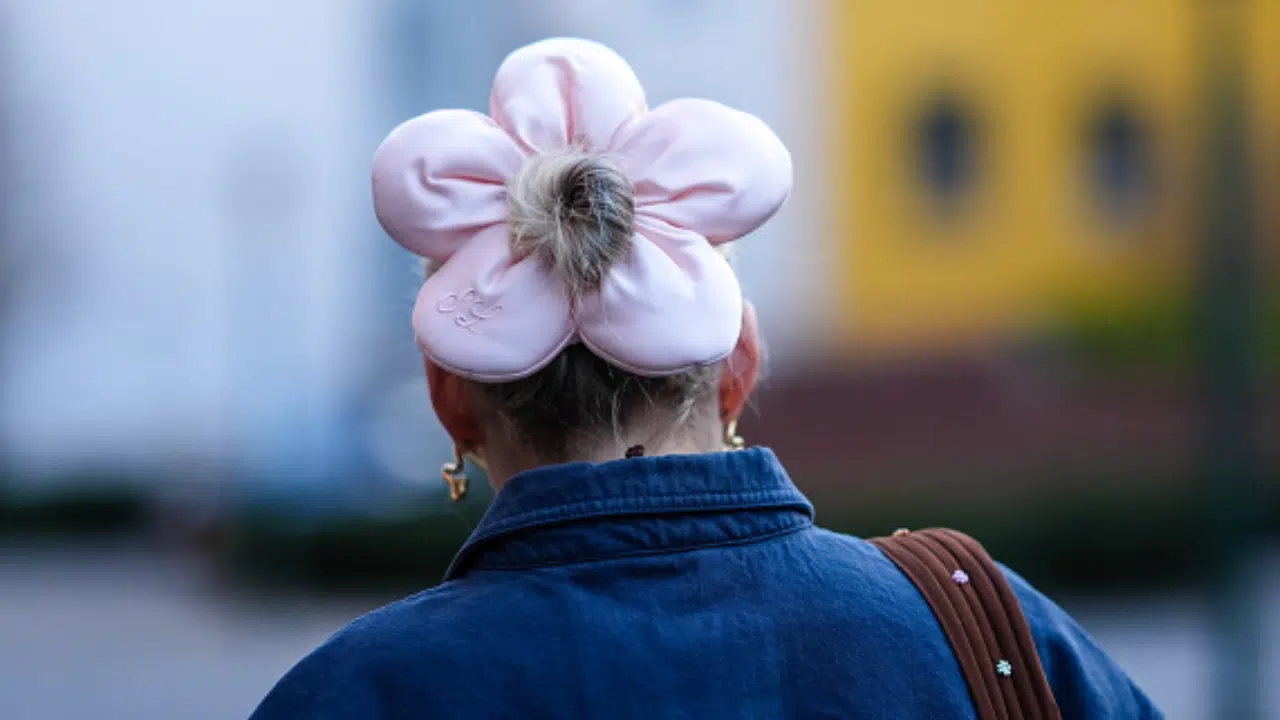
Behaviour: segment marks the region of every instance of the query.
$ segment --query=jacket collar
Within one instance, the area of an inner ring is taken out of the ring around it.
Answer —
[[[499,493],[474,532],[460,550],[446,574],[446,581],[478,569],[505,569],[560,564],[627,555],[670,552],[708,545],[743,542],[811,525],[814,508],[791,481],[772,452],[762,447],[737,452],[633,458],[598,464],[574,463],[537,469],[514,476]]]

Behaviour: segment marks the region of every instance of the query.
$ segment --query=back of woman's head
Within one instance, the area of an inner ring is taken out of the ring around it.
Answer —
[[[463,110],[435,111],[406,122],[389,135],[374,158],[374,205],[383,228],[401,245],[428,259],[428,274],[414,311],[415,339],[432,369],[465,385],[479,422],[549,463],[591,456],[605,444],[642,431],[657,442],[704,417],[711,423],[731,423],[742,403],[723,399],[739,368],[728,367],[747,330],[754,344],[754,330],[736,278],[723,253],[727,244],[761,226],[784,203],[791,186],[790,155],[765,124],[753,117],[706,100],[676,100],[647,111],[643,90],[625,61],[600,44],[556,38],[520,49],[506,59],[495,78],[489,117]],[[438,414],[443,402],[432,387]]]
[[[500,418],[512,441],[523,444],[545,462],[564,462],[620,437],[624,429],[646,424],[654,431],[677,430],[715,399],[720,366],[705,365],[658,377],[643,376],[615,366],[580,343],[570,344],[543,368],[524,378],[507,382],[471,384],[484,409]],[[562,280],[568,293],[577,298],[598,291],[605,275],[631,251],[635,224],[633,187],[614,162],[605,156],[572,151],[530,157],[507,185],[508,219],[511,246],[515,257],[535,259],[547,272]]]

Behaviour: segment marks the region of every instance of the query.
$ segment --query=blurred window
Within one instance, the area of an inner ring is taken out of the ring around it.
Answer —
[[[1153,180],[1152,153],[1150,136],[1135,106],[1125,100],[1111,100],[1099,106],[1088,122],[1086,141],[1088,176],[1092,197],[1105,216],[1115,221],[1128,222],[1139,218],[1147,209],[1151,200]]]
[[[953,209],[974,185],[977,173],[978,137],[977,123],[973,112],[961,96],[953,93],[937,94],[924,106],[924,110],[917,120],[915,130],[915,145],[917,171],[927,191],[945,209]]]

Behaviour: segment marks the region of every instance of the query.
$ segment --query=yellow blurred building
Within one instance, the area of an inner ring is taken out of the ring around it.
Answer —
[[[1027,3],[1022,0],[899,0],[830,0],[829,138],[829,237],[836,245],[839,337],[862,353],[971,341],[1016,332],[1073,305],[1106,306],[1183,287],[1197,235],[1197,168],[1204,160],[1206,24],[1212,3],[1196,0],[1081,0]],[[1280,198],[1280,0],[1256,0],[1239,4],[1262,198]],[[1263,232],[1274,238],[1274,221]]]

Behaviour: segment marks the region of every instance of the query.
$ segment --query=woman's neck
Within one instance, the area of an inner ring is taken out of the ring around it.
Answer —
[[[500,490],[510,478],[522,472],[553,464],[576,462],[602,463],[637,456],[649,457],[717,452],[723,450],[723,432],[718,423],[687,423],[674,434],[670,425],[663,427],[657,423],[619,433],[606,435],[599,441],[575,448],[560,462],[549,462],[524,448],[504,443],[496,443],[485,451],[485,463],[490,481],[496,491]]]

